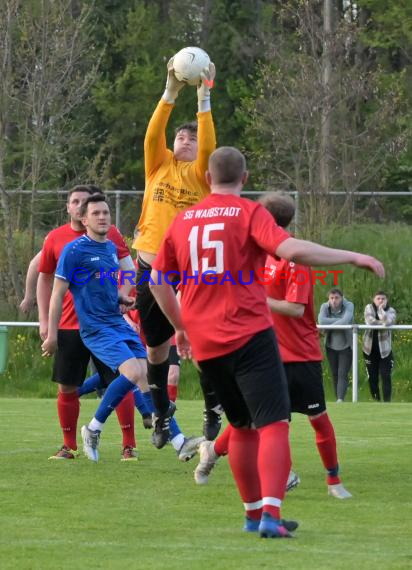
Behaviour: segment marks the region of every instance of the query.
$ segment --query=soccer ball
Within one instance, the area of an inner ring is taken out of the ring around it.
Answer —
[[[179,81],[183,81],[191,85],[197,85],[200,79],[201,72],[204,68],[208,68],[210,61],[208,54],[200,48],[196,47],[186,47],[181,50],[174,56],[173,63],[173,67],[175,76]]]

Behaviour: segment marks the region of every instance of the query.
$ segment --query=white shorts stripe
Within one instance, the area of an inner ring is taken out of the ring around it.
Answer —
[[[244,505],[245,510],[250,511],[250,510],[254,510],[262,508],[262,500],[257,501],[252,503],[243,503]]]
[[[280,507],[282,503],[283,502],[279,499],[274,497],[263,497],[262,502],[262,506],[268,505],[276,507]]]

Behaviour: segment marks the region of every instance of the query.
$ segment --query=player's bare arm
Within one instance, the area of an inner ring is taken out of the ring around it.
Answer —
[[[305,308],[305,304],[291,302],[284,300],[280,300],[268,297],[267,300],[268,305],[271,311],[276,313],[295,318],[299,318],[303,316]]]
[[[38,271],[41,255],[41,251],[33,257],[33,258],[30,262],[27,272],[26,278],[25,289],[25,294],[23,299],[19,306],[20,310],[25,314],[29,313],[34,307],[36,302],[36,292],[38,276]]]
[[[166,132],[165,132],[170,113],[171,107],[164,106],[159,104],[149,122],[144,141],[145,173],[147,177],[151,176],[155,170],[159,168],[167,156]],[[167,78],[165,90],[162,96],[162,102],[173,106],[180,91],[185,85],[185,83],[176,79],[173,70],[173,58],[171,58],[167,65]]]
[[[385,274],[384,266],[380,261],[371,256],[355,252],[330,248],[308,241],[289,238],[284,241],[276,248],[276,256],[305,265],[323,265],[346,264],[351,264],[371,271],[379,277],[383,278]]]
[[[50,301],[48,328],[48,334],[42,345],[42,356],[52,356],[57,349],[57,338],[58,326],[61,318],[63,301],[65,295],[69,287],[69,283],[61,279],[55,278]]]
[[[135,281],[136,277],[136,269],[132,259],[130,255],[119,260],[119,267],[122,272],[127,272],[127,278],[123,279],[120,286],[119,291],[119,296],[128,297],[129,292],[134,286]]]
[[[48,334],[49,306],[52,292],[54,275],[46,273],[39,273],[37,284],[37,301],[38,307],[40,328],[39,331],[41,339],[45,340]]]

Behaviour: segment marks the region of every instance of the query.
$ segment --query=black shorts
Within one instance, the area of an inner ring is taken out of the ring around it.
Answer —
[[[169,365],[173,365],[180,366],[180,358],[177,352],[177,349],[175,345],[171,345],[170,347],[169,354]]]
[[[256,334],[241,348],[229,354],[212,359],[202,361],[198,363],[206,379],[214,390],[219,402],[222,406],[230,423],[235,427],[249,427],[253,423],[257,428],[289,418],[290,408],[286,377],[279,353],[273,329],[269,328]]]
[[[52,380],[60,384],[72,386],[81,386],[86,377],[89,361],[92,360],[105,386],[108,386],[117,375],[118,377],[118,372],[114,372],[92,354],[84,344],[80,336],[79,330],[73,329],[58,329],[58,348],[54,358]]]
[[[139,311],[140,323],[143,330],[147,346],[152,347],[159,346],[172,337],[175,333],[174,329],[160,308],[152,294],[149,287],[149,278],[152,267],[138,256],[138,268],[136,272],[136,288],[137,294],[136,303],[136,307]]]
[[[309,416],[313,416],[321,413],[326,410],[325,396],[323,384],[322,366],[321,362],[296,362],[284,363],[285,370],[287,379],[292,412],[301,413]]]

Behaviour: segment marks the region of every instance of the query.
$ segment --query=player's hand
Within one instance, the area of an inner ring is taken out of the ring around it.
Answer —
[[[366,269],[373,272],[380,278],[384,278],[385,274],[385,270],[383,264],[378,260],[374,257],[362,254],[356,254],[353,264],[358,267]]]
[[[210,90],[214,85],[214,80],[216,73],[215,66],[211,61],[208,68],[204,68],[201,73],[201,79],[198,84],[197,88],[198,106],[198,112],[205,112],[210,111]]]
[[[123,314],[127,313],[129,310],[133,309],[135,301],[135,298],[130,296],[119,296],[119,302],[120,312]]]
[[[198,93],[201,88],[205,89],[209,89],[213,88],[214,84],[214,80],[216,75],[216,69],[214,63],[210,62],[208,68],[204,68],[201,73],[201,79],[198,85]]]
[[[179,356],[183,359],[192,359],[192,351],[190,342],[185,331],[183,330],[176,330],[175,336],[176,344],[177,351]]]
[[[53,355],[56,352],[57,348],[57,338],[51,338],[47,337],[44,341],[41,347],[42,351],[42,356],[45,357],[49,357]]]
[[[169,103],[174,103],[180,91],[186,84],[186,83],[178,80],[175,76],[173,66],[173,62],[174,58],[173,57],[168,61],[167,68],[167,79],[164,93],[162,98],[166,100]]]
[[[24,314],[27,314],[31,312],[35,306],[36,302],[36,298],[24,297],[19,306],[19,310]]]
[[[210,97],[210,90],[214,85],[214,81],[216,74],[216,69],[214,64],[211,61],[208,68],[203,69],[200,76],[201,78],[197,86],[198,100],[203,100]]]
[[[39,333],[41,340],[45,341],[47,339],[48,335],[48,322],[42,322],[40,319],[39,332]]]

